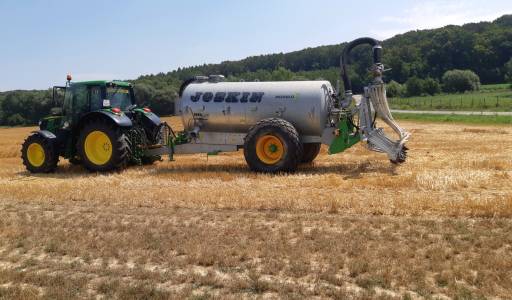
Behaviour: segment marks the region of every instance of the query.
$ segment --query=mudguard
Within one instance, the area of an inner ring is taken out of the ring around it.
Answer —
[[[85,114],[81,119],[80,122],[81,123],[88,119],[96,116],[101,117],[105,117],[112,121],[117,125],[121,127],[130,127],[133,125],[131,119],[123,113],[119,114],[115,114],[107,111],[99,110],[101,111],[96,111]]]
[[[32,133],[38,134],[48,139],[56,139],[56,135],[53,133],[47,130],[39,130],[37,131],[32,131]]]
[[[149,120],[152,123],[156,126],[160,125],[161,121],[159,117],[155,114],[152,112],[147,112],[142,115]]]

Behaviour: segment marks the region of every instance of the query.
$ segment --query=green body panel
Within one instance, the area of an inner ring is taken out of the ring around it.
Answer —
[[[332,142],[329,148],[329,154],[334,154],[342,152],[351,147],[360,141],[360,136],[356,129],[349,120],[347,115],[343,115],[340,119],[338,127],[338,133],[336,137]]]
[[[40,129],[43,130],[47,130],[53,133],[53,134],[57,134],[57,129],[61,127],[62,126],[62,122],[63,116],[49,116],[51,117],[46,117],[42,119]]]

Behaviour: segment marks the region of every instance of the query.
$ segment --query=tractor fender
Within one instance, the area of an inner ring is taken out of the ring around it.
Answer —
[[[30,133],[34,133],[43,136],[44,138],[51,139],[56,139],[56,135],[53,133],[47,130],[36,130],[38,131],[33,131]]]
[[[143,114],[145,118],[146,118],[152,123],[157,126],[161,124],[162,123],[160,119],[157,115],[152,112],[147,112]]]
[[[94,111],[96,112],[91,112],[86,114],[81,118],[77,127],[78,128],[82,128],[83,124],[89,120],[95,118],[101,118],[109,121],[114,123],[116,125],[122,127],[130,127],[133,125],[131,120],[129,117],[122,113],[123,114],[116,114],[104,111]]]

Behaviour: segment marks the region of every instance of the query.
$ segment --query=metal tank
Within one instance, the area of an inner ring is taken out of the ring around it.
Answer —
[[[180,98],[176,104],[176,111],[181,114],[185,131],[207,133],[205,132],[247,133],[250,127],[260,120],[267,118],[276,117],[286,120],[293,124],[301,136],[321,136],[326,125],[330,107],[335,104],[332,95],[334,91],[329,81],[294,81],[272,82],[222,82],[220,76],[211,76],[209,77],[198,77],[182,87]]]

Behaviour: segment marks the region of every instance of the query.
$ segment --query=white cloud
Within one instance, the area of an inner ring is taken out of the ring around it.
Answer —
[[[499,5],[490,5],[489,1],[474,1],[469,0],[463,1],[458,0],[454,1],[438,0],[427,0],[425,1],[412,3],[409,7],[405,8],[402,13],[397,15],[383,16],[378,22],[382,28],[371,33],[382,39],[389,38],[396,34],[417,29],[431,29],[449,25],[462,25],[466,23],[484,21],[491,21],[505,14],[512,13],[512,8],[506,8],[504,3],[499,3]]]

